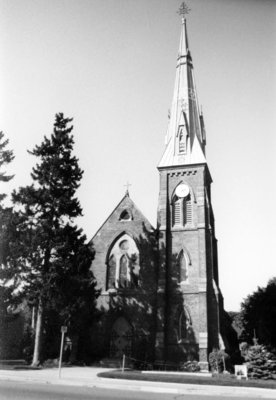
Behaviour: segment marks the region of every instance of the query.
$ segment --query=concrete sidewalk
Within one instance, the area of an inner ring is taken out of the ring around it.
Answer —
[[[0,379],[4,380],[19,381],[50,384],[65,385],[80,386],[137,391],[178,394],[188,394],[207,395],[215,397],[224,396],[234,397],[238,396],[246,398],[251,398],[276,399],[276,390],[272,389],[267,389],[239,387],[200,385],[141,381],[135,381],[116,379],[101,378],[97,376],[98,373],[111,370],[107,368],[85,367],[64,367],[61,372],[61,378],[58,377],[58,368],[35,370],[0,370]]]

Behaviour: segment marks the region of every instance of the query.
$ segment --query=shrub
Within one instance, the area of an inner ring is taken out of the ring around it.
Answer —
[[[188,361],[179,366],[181,371],[190,372],[196,372],[200,371],[200,367],[197,361]]]
[[[229,355],[223,350],[213,349],[213,350],[209,355],[209,362],[211,370],[211,371],[221,373],[226,369],[226,364],[230,363],[229,362]]]
[[[272,350],[263,345],[253,345],[244,350],[244,356],[248,369],[248,377],[255,379],[276,379],[276,352]]]

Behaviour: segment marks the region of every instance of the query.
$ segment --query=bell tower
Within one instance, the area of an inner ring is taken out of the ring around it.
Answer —
[[[214,218],[211,201],[211,186],[212,180],[207,164],[205,152],[206,139],[203,115],[199,108],[195,83],[193,63],[187,33],[186,15],[188,11],[187,6],[183,3],[180,9],[181,20],[181,36],[176,68],[176,76],[170,115],[166,137],[164,152],[158,166],[160,181],[158,212],[159,250],[159,265],[157,320],[156,357],[179,362],[189,360],[199,360],[202,369],[208,368],[208,354],[214,347],[219,349],[220,335],[220,312],[223,300],[219,288],[217,254],[217,242],[215,236]]]

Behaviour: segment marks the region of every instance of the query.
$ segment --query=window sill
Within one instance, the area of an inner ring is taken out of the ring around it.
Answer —
[[[186,226],[180,225],[174,225],[171,229],[171,231],[190,230],[195,230],[196,228],[196,226],[194,225],[184,225]]]
[[[140,289],[140,287],[137,287],[133,288],[120,288],[108,289],[107,291],[103,292],[102,291],[102,295],[106,295],[113,296],[124,294],[131,294],[139,291]]]

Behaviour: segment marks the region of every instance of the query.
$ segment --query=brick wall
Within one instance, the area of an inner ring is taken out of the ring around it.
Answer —
[[[159,249],[163,248],[165,256],[163,271],[159,280],[159,286],[164,288],[163,304],[158,306],[164,309],[165,320],[164,335],[164,357],[170,360],[179,361],[189,359],[198,359],[203,362],[207,361],[208,350],[207,345],[212,346],[218,342],[218,306],[212,283],[213,279],[213,269],[216,268],[213,254],[214,236],[210,231],[209,222],[210,218],[207,212],[206,202],[211,201],[205,197],[210,193],[211,178],[206,164],[195,166],[184,166],[179,168],[175,167],[160,169],[160,187],[158,213],[158,224],[160,228],[160,234]],[[175,189],[181,182],[189,186],[192,202],[192,208],[193,220],[191,226],[181,227],[172,227],[172,199]],[[186,339],[180,340],[176,337],[177,309],[184,306],[189,312],[191,320],[190,333]],[[188,254],[190,262],[187,282],[179,283],[177,276],[177,258],[182,249]]]
[[[96,252],[92,267],[93,272],[97,281],[98,287],[101,291],[97,307],[101,314],[100,320],[91,333],[92,341],[95,345],[95,352],[100,356],[109,357],[110,334],[114,323],[121,315],[129,322],[133,330],[132,357],[141,358],[153,359],[154,355],[155,332],[156,326],[157,260],[157,249],[156,232],[129,197],[126,195],[102,226],[92,240]],[[127,233],[135,242],[139,251],[140,257],[140,262],[139,283],[138,287],[106,290],[107,262],[109,251],[113,244],[121,235]],[[120,220],[120,217],[126,209],[130,216],[130,220]]]

